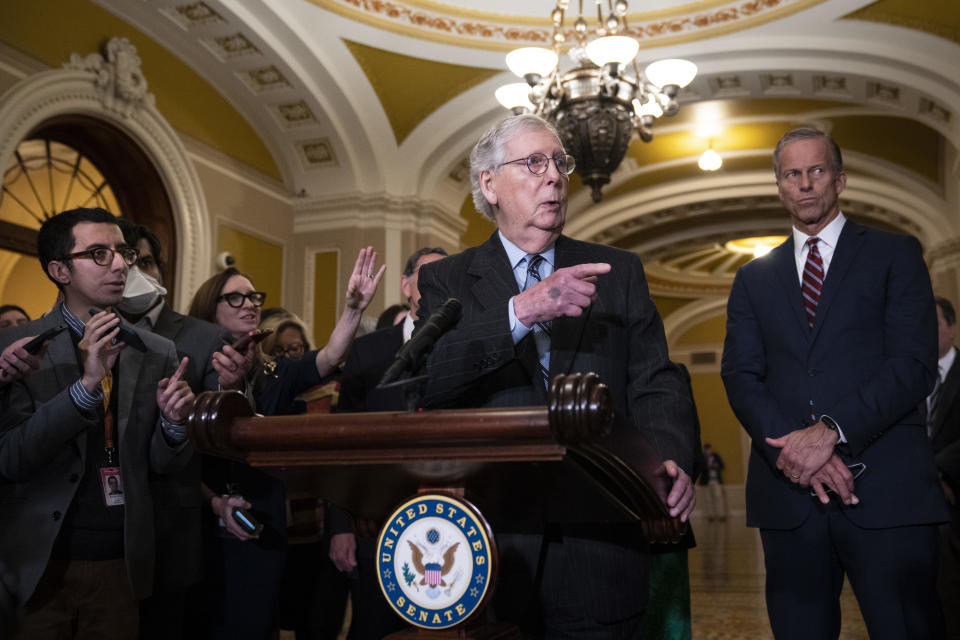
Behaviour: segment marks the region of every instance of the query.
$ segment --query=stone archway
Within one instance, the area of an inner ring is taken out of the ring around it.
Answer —
[[[106,45],[104,54],[73,55],[64,68],[42,72],[22,80],[0,97],[0,167],[7,167],[20,141],[44,134],[81,150],[93,160],[115,188],[120,206],[135,219],[149,225],[168,238],[166,249],[174,277],[167,280],[176,290],[171,302],[176,308],[185,308],[190,295],[207,276],[211,259],[211,232],[208,213],[199,179],[180,139],[154,105],[153,95],[147,92],[147,82],[141,71],[135,47],[126,38],[113,38]]]

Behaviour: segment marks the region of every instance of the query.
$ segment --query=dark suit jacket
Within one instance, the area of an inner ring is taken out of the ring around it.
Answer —
[[[406,409],[405,395],[402,388],[380,390],[376,389],[383,375],[393,362],[397,352],[403,344],[403,322],[397,325],[367,334],[354,340],[344,366],[337,408],[337,412],[392,411],[401,411]]]
[[[610,389],[618,424],[644,435],[663,459],[674,459],[686,472],[691,474],[695,443],[693,403],[679,368],[669,361],[661,318],[650,298],[641,262],[637,256],[626,251],[560,236],[555,244],[556,269],[584,263],[610,262],[611,272],[598,277],[596,302],[579,317],[559,317],[552,322],[550,374],[594,371]],[[429,379],[423,405],[431,407],[501,407],[545,404],[546,392],[537,373],[537,353],[531,333],[515,346],[509,328],[507,302],[520,291],[499,236],[496,231],[484,244],[422,267],[419,276],[421,322],[449,296],[459,299],[464,311],[458,324],[438,341],[428,360]]]
[[[948,372],[940,391],[938,403],[933,416],[931,439],[938,469],[947,479],[956,492],[960,487],[960,354],[958,354]]]
[[[45,568],[61,525],[85,470],[87,428],[100,428],[100,419],[91,419],[80,413],[70,398],[69,387],[82,375],[69,329],[50,340],[39,369],[0,390],[0,523],[0,567],[7,569],[2,579],[20,607],[30,598]],[[154,518],[147,471],[162,473],[174,471],[193,454],[189,443],[176,450],[167,445],[160,428],[156,392],[159,380],[172,374],[178,364],[172,342],[144,331],[140,334],[149,351],[142,353],[129,347],[122,351],[119,360],[120,382],[117,415],[118,446],[126,498],[124,510],[124,540],[126,565],[135,598],[149,597],[153,584],[154,562]],[[0,349],[22,337],[35,335],[64,323],[58,306],[41,319],[5,331],[0,339]]]
[[[199,582],[203,575],[202,540],[201,455],[193,455],[184,469],[173,475],[151,475],[151,486],[154,496],[156,522],[157,554],[156,585],[159,590],[175,590]],[[190,358],[183,377],[196,395],[207,390],[219,390],[218,375],[212,365],[212,355],[226,344],[227,332],[217,325],[177,313],[164,303],[153,332],[174,342],[179,359],[185,356]]]
[[[858,526],[874,528],[937,522],[947,517],[922,416],[916,408],[932,388],[937,359],[937,326],[930,282],[919,242],[913,237],[882,232],[846,220],[825,280],[813,327],[809,329],[802,303],[792,237],[764,257],[750,262],[739,270],[729,297],[722,374],[732,408],[753,441],[746,489],[748,526],[787,530],[801,525],[815,504],[807,489],[793,484],[774,466],[780,450],[765,444],[764,437],[779,437],[808,423],[811,414],[831,416],[840,426],[849,442],[837,449],[846,462],[864,462],[867,468],[854,487],[861,504],[843,510]]]

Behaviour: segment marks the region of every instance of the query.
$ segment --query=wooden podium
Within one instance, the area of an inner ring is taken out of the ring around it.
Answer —
[[[423,495],[435,501],[460,500],[463,515],[472,510],[485,528],[509,521],[513,530],[538,531],[544,522],[567,524],[639,521],[649,542],[678,542],[687,525],[670,516],[664,503],[669,481],[655,452],[631,426],[615,424],[608,390],[594,374],[574,374],[553,379],[548,406],[514,408],[255,417],[241,393],[201,393],[188,423],[191,442],[199,451],[263,467],[285,480],[289,491],[309,491],[362,517],[381,521],[392,513],[381,534],[381,543],[392,544],[397,522],[405,523],[400,505],[412,496]],[[428,637],[508,637],[474,627],[492,587],[469,615],[446,631],[419,631]],[[428,572],[412,585],[437,590],[444,581],[438,571]],[[411,609],[410,617],[391,602],[397,613],[416,626],[424,611]],[[492,564],[489,579],[495,582],[496,546],[491,533],[489,540]],[[408,546],[427,549],[430,543],[419,541]],[[449,548],[464,549],[450,541]]]

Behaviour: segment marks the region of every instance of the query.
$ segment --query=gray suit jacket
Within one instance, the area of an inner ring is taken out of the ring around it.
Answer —
[[[597,280],[597,301],[579,317],[560,317],[552,322],[550,378],[560,373],[595,372],[610,389],[619,426],[642,434],[657,450],[662,459],[672,459],[690,474],[696,445],[694,408],[680,369],[670,362],[661,319],[650,298],[640,258],[626,251],[560,236],[556,243],[556,269],[585,263],[608,262],[613,268]],[[459,299],[464,312],[457,326],[438,341],[428,361],[429,379],[423,404],[432,407],[502,407],[545,404],[547,394],[537,375],[537,352],[530,333],[515,346],[508,323],[507,302],[520,291],[499,236],[495,231],[487,243],[422,267],[419,276],[421,322],[449,296]]]
[[[157,548],[155,586],[160,591],[180,589],[200,581],[203,575],[202,534],[201,455],[192,455],[188,463],[180,472],[170,475],[151,474],[150,478],[155,507]],[[174,342],[178,359],[187,356],[189,360],[184,377],[195,393],[219,389],[218,376],[212,365],[212,355],[226,344],[227,331],[217,325],[176,313],[165,302],[153,330],[157,334]]]
[[[69,329],[51,340],[38,370],[0,390],[0,523],[0,564],[5,570],[2,578],[18,606],[23,606],[33,593],[48,561],[64,517],[72,502],[86,465],[86,429],[101,428],[99,420],[84,417],[72,402],[68,389],[81,375]],[[143,353],[128,347],[121,352],[118,369],[123,377],[117,400],[117,438],[126,496],[124,538],[126,565],[135,597],[143,598],[151,594],[154,566],[154,527],[153,506],[148,483],[148,469],[160,473],[171,472],[188,459],[193,450],[188,443],[177,449],[171,448],[162,435],[156,397],[157,382],[173,373],[178,363],[172,342],[144,331],[140,334],[149,350]],[[19,338],[37,334],[64,323],[58,306],[44,317],[4,332],[0,338],[0,349]]]

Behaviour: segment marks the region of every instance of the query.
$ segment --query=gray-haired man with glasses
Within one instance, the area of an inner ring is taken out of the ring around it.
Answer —
[[[154,566],[154,521],[147,472],[168,473],[183,465],[191,454],[184,423],[195,397],[182,376],[188,359],[179,362],[172,342],[148,332],[140,332],[145,351],[127,347],[118,340],[120,320],[113,310],[123,296],[128,271],[139,255],[125,242],[115,217],[103,209],[74,209],[45,220],[37,236],[41,267],[62,293],[62,300],[44,317],[2,333],[0,348],[25,336],[50,335],[38,369],[0,389],[0,551],[1,579],[23,618],[18,638],[72,637],[79,620],[86,634],[100,638],[128,638],[137,636],[138,600],[150,595]],[[110,493],[110,478],[124,488],[122,498]]]
[[[688,475],[698,444],[694,429],[693,406],[680,370],[669,361],[662,323],[649,295],[640,259],[632,253],[562,236],[567,206],[568,177],[575,160],[566,153],[554,129],[537,116],[523,115],[505,119],[486,132],[472,150],[470,171],[475,206],[499,227],[485,244],[420,268],[421,322],[447,298],[459,298],[464,312],[457,326],[438,341],[428,361],[429,378],[424,403],[431,407],[500,407],[542,404],[547,401],[547,380],[560,373],[596,372],[612,392],[617,437],[641,434],[658,447],[671,488],[667,500],[671,514],[685,520],[693,507],[693,489]],[[533,536],[527,522],[497,522],[501,567],[493,607],[496,617],[517,623],[526,635],[560,638],[639,637],[647,596],[647,562],[642,531],[632,523],[535,522]],[[539,501],[528,508],[538,513],[547,505],[565,505],[569,511],[591,499],[583,479],[571,476],[543,489]]]

